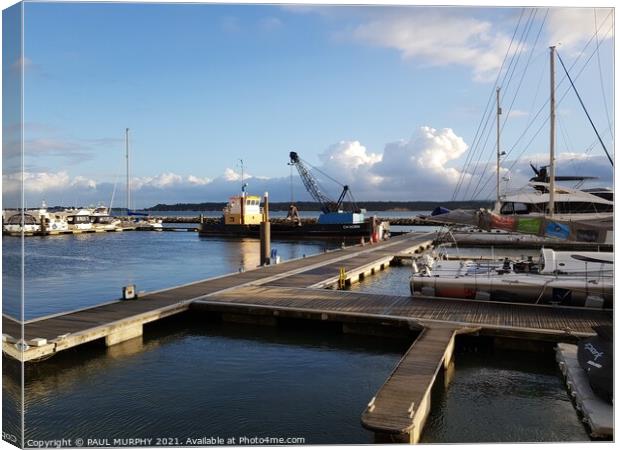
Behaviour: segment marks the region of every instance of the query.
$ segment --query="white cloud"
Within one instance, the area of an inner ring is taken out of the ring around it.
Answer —
[[[76,176],[71,183],[71,186],[74,187],[92,189],[96,189],[97,185],[96,181],[87,178],[82,176]]]
[[[376,171],[383,175],[392,175],[413,176],[412,171],[425,171],[427,175],[432,173],[445,177],[451,178],[458,177],[458,171],[448,168],[447,164],[463,155],[468,147],[462,138],[456,135],[452,129],[448,128],[438,130],[427,126],[419,127],[418,133],[409,140],[403,140],[386,145],[381,164],[377,164]]]
[[[179,175],[173,173],[167,172],[169,173],[163,173],[153,177],[138,177],[132,178],[131,183],[132,188],[137,190],[149,187],[158,188],[158,189],[167,188],[177,185],[181,184],[183,181],[183,177]]]
[[[242,177],[241,173],[234,170],[230,168],[226,168],[222,178],[227,181],[240,181]],[[248,178],[253,178],[253,175],[250,174],[246,172],[243,173],[244,180],[250,179]]]
[[[323,153],[319,154],[319,158],[323,164],[333,168],[337,170],[342,169],[347,170],[356,169],[363,165],[371,165],[381,160],[381,156],[373,153],[368,153],[366,148],[358,141],[341,141],[327,148]]]
[[[550,8],[549,15],[547,21],[547,30],[549,37],[548,41],[550,45],[561,45],[560,49],[564,48],[571,52],[576,51],[589,40],[594,36],[596,30],[595,21],[595,10],[596,12],[596,23],[599,27],[598,34],[599,41],[613,38],[613,31],[609,33],[608,32],[612,26],[613,18],[613,11],[609,9],[579,8]]]
[[[356,200],[420,200],[443,201],[451,198],[461,173],[458,168],[469,147],[451,128],[439,129],[424,125],[410,138],[386,144],[382,152],[372,152],[358,140],[340,141],[329,146],[319,155],[320,169],[342,184],[348,184]],[[132,181],[134,207],[146,207],[161,203],[169,204],[190,202],[223,201],[240,190],[241,173],[229,168],[222,175],[212,179],[193,175],[184,176],[170,172],[148,177],[135,177]],[[69,201],[84,205],[110,201],[112,193],[116,189],[116,206],[123,203],[123,184],[115,187],[112,182],[99,181],[83,176],[71,176],[65,171],[53,172],[24,172],[24,182],[27,205],[39,204],[43,198],[51,205],[65,205]],[[600,177],[594,185],[612,184],[612,170],[605,156],[594,156],[581,152],[558,154],[558,175],[587,175]],[[268,191],[273,202],[288,201],[291,194],[290,177],[286,176],[271,178],[243,174],[249,183],[249,192],[256,194]],[[549,155],[539,154],[524,158],[508,171],[513,161],[504,161],[502,165],[502,178],[510,178],[510,183],[502,182],[502,190],[507,183],[511,188],[523,187],[534,174],[528,164],[530,160],[536,165],[545,164]],[[20,174],[3,175],[3,191],[5,202],[9,207],[20,187]],[[483,175],[481,166],[476,173],[483,183],[489,178],[482,195],[494,195],[494,167],[488,167]],[[329,197],[337,198],[342,188],[314,172]],[[293,180],[294,198],[298,201],[311,199],[296,175]],[[465,185],[472,175],[465,173]],[[479,182],[477,177],[471,183]]]
[[[386,14],[382,17],[356,26],[351,33],[353,39],[369,44],[398,50],[404,59],[416,60],[432,66],[460,65],[472,68],[475,81],[488,81],[494,78],[510,45],[510,37],[502,32],[494,29],[492,23],[446,9],[415,8],[409,13]],[[511,53],[525,50],[525,46],[512,45]]]
[[[209,178],[205,177],[203,178],[197,177],[193,175],[189,175],[187,178],[188,183],[194,185],[206,185],[212,182],[213,181]]]
[[[20,192],[23,178],[23,187],[25,192],[34,193],[39,193],[64,189],[68,186],[75,187],[90,187],[89,184],[93,180],[88,180],[84,177],[76,177],[72,180],[66,171],[58,172],[17,172],[3,175],[3,191],[10,193]]]

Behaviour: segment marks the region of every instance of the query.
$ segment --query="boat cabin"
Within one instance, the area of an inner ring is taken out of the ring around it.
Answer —
[[[224,223],[227,225],[257,225],[261,223],[263,216],[263,212],[260,206],[260,196],[244,195],[236,196],[230,197],[229,201],[223,211],[224,215]]]
[[[83,209],[77,210],[76,209],[63,211],[65,216],[68,224],[69,230],[89,230],[93,228],[91,221],[90,215],[90,211]]]
[[[36,232],[40,230],[40,226],[37,222],[35,217],[29,214],[24,214],[18,213],[11,216],[4,222],[3,227],[5,231],[12,233],[32,233]]]
[[[590,192],[560,187],[555,187],[555,193],[554,210],[555,214],[568,215],[575,218],[584,217],[588,214],[613,214],[613,201],[606,198],[600,194],[600,190]],[[534,189],[528,192],[527,191],[504,195],[495,207],[495,213],[502,215],[544,215],[549,213],[549,201],[548,184],[542,183],[529,183]],[[613,192],[604,192],[613,196]],[[542,187],[546,189],[537,189]]]

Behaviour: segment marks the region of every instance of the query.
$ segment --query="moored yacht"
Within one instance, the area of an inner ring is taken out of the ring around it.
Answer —
[[[119,230],[121,226],[121,220],[110,216],[107,208],[103,206],[98,207],[93,209],[90,214],[90,220],[95,231],[110,231]]]
[[[599,190],[589,192],[555,185],[554,214],[556,220],[585,220],[605,218],[613,216],[614,201],[597,194]],[[493,213],[503,216],[512,215],[541,217],[549,215],[550,200],[549,183],[539,182],[530,182],[527,189],[523,189],[518,192],[502,195],[496,204]],[[613,191],[605,190],[606,197],[613,196]]]
[[[414,262],[410,285],[411,295],[416,295],[509,302],[548,304],[566,306],[581,306],[603,308],[611,308],[613,304],[613,252],[561,252],[542,248],[538,262],[530,258],[523,260],[473,261],[449,261],[425,255]]]
[[[19,211],[3,211],[3,231],[12,235],[15,234],[24,234],[29,235],[40,231],[40,225],[34,216],[28,213],[23,213]]]
[[[91,211],[83,208],[77,209],[71,208],[59,213],[60,217],[64,217],[68,224],[68,229],[75,233],[92,230],[94,228],[91,219]]]

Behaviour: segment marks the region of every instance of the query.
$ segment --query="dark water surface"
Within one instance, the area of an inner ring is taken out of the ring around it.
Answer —
[[[360,414],[412,342],[344,335],[335,329],[299,326],[274,328],[215,323],[194,312],[145,327],[145,337],[108,348],[98,342],[66,351],[43,362],[28,365],[26,372],[26,439],[174,438],[170,445],[185,445],[188,438],[219,437],[300,437],[310,444],[373,443],[373,434],[361,428]],[[258,240],[201,239],[193,232],[127,232],[26,239],[26,276],[27,316],[31,317],[96,304],[117,297],[123,284],[136,283],[139,290],[152,290],[228,273],[258,265]],[[423,438],[423,442],[584,441],[589,440],[575,413],[550,354],[510,353],[464,348],[458,351],[451,381],[434,389],[431,415]],[[353,290],[408,295],[409,267],[391,268],[354,286]],[[284,260],[320,252],[338,243],[275,242],[273,246]],[[3,413],[10,418],[19,401],[19,370],[9,371],[3,374]],[[19,272],[10,264],[19,258],[19,240],[4,238],[3,243],[3,287]],[[5,313],[12,306],[5,302]]]
[[[144,343],[130,341],[108,349],[92,346],[87,351],[69,351],[31,368],[26,372],[26,439],[95,438],[140,438],[173,437],[184,445],[187,439],[207,436],[224,437],[303,437],[306,443],[371,443],[372,435],[360,426],[360,414],[407,347],[409,342],[353,337],[328,330],[309,330],[301,331],[244,325],[210,323],[173,320],[167,325],[155,327],[144,335]]]

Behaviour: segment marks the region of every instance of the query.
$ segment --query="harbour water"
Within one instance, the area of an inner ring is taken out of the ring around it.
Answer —
[[[46,361],[29,366],[25,374],[26,439],[91,439],[174,438],[170,445],[187,445],[187,440],[208,437],[302,437],[306,444],[372,443],[373,435],[359,425],[362,411],[409,345],[408,341],[344,335],[331,328],[273,328],[205,322],[201,316],[185,315],[146,327],[142,343],[131,341],[107,349],[95,343],[63,352]],[[139,290],[153,290],[254,267],[258,264],[258,240],[200,239],[196,233],[127,232],[25,239],[27,314],[28,318],[105,302],[118,297],[122,284],[135,283]],[[458,350],[452,381],[437,391],[423,442],[588,441],[588,437],[574,411],[550,354],[496,353],[489,349],[464,347]],[[408,295],[409,267],[393,267],[352,288],[365,291]],[[275,241],[272,245],[283,259],[297,258],[331,249],[339,243]],[[19,239],[3,238],[4,287],[19,256]],[[6,413],[19,402],[19,377],[10,371],[3,375],[5,390],[3,408]],[[10,312],[11,303],[5,303],[5,312]]]

